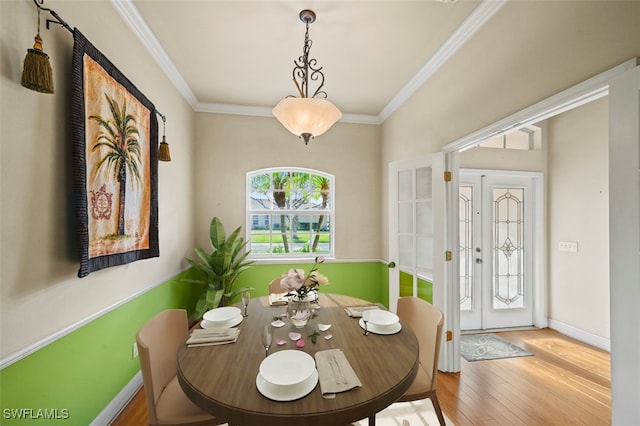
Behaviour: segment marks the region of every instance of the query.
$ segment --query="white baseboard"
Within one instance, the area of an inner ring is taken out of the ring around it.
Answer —
[[[142,376],[140,370],[102,411],[91,423],[90,426],[106,426],[110,424],[124,408],[142,386]]]
[[[548,324],[549,328],[556,330],[568,336],[604,350],[610,352],[611,348],[611,344],[610,339],[605,338],[580,329],[570,325],[551,319],[548,319]]]

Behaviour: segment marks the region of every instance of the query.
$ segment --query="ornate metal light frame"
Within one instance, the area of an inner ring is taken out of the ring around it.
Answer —
[[[328,94],[323,90],[325,78],[316,58],[309,58],[310,49],[313,43],[309,36],[309,25],[315,21],[317,15],[311,10],[306,9],[301,11],[299,15],[300,19],[306,26],[303,53],[294,63],[292,78],[300,96],[299,98],[291,94],[282,100],[273,108],[272,113],[287,130],[303,139],[306,146],[310,139],[325,133],[330,128],[342,117],[341,111],[326,99]],[[310,98],[309,96],[310,82],[318,82],[318,85]]]

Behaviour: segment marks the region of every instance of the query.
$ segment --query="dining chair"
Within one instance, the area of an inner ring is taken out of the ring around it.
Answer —
[[[136,335],[139,357],[147,403],[149,425],[217,425],[222,423],[195,405],[183,392],[177,378],[177,354],[179,347],[185,340],[189,332],[187,314],[185,310],[177,309],[170,309],[161,312],[143,325]]]
[[[420,364],[416,378],[405,393],[397,402],[415,401],[427,398],[431,399],[432,403],[440,424],[444,426],[445,422],[437,397],[436,392],[439,353],[441,344],[444,316],[442,312],[433,305],[421,299],[412,296],[398,298],[397,314],[403,324],[408,326],[413,331],[417,338],[419,346],[419,360]]]
[[[282,279],[282,276],[278,276],[271,281],[269,285],[269,294],[276,294],[283,293],[285,292],[281,286],[280,283]]]

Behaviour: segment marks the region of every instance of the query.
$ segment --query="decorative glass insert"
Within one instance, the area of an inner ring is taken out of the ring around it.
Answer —
[[[320,254],[333,256],[334,216],[334,176],[313,170],[294,168],[279,168],[250,172],[247,176],[247,239],[249,243],[247,248],[251,250],[251,257],[314,257]]]
[[[460,186],[459,191],[459,231],[460,245],[459,249],[460,271],[460,307],[461,311],[472,311],[473,301],[472,291],[473,287],[473,234],[473,202],[472,198],[473,190],[472,186]]]
[[[524,188],[500,188],[494,187],[492,191],[493,199],[493,237],[492,241],[493,259],[493,268],[492,272],[493,290],[492,305],[494,309],[515,309],[525,307],[524,246]]]

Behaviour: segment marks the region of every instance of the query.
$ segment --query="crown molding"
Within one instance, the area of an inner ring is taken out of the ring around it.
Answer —
[[[394,112],[448,60],[459,48],[505,4],[507,0],[483,0],[463,23],[436,53],[383,109],[378,115],[355,114],[345,113],[339,122],[380,125]],[[132,0],[111,0],[113,5],[150,53],[176,88],[196,112],[267,117],[272,117],[271,108],[269,107],[199,102],[184,78],[180,73],[134,4]]]
[[[452,35],[428,61],[383,109],[378,116],[379,121],[382,123],[392,114],[444,64],[452,56],[499,10],[506,4],[507,0],[483,0]]]
[[[267,117],[273,118],[272,107],[236,105],[232,104],[210,103],[205,103],[199,102],[194,109],[197,112],[248,116]],[[378,117],[374,115],[356,114],[344,113],[339,122],[346,123],[362,124],[377,125],[381,124]]]
[[[258,106],[251,106],[230,104],[198,102],[194,109],[196,112],[211,113],[237,115],[243,115],[263,117],[273,117],[272,112],[272,107]]]
[[[188,84],[149,27],[137,8],[131,0],[111,0],[113,5],[140,40],[165,73],[176,88],[190,105],[195,109],[198,103],[198,101]]]

